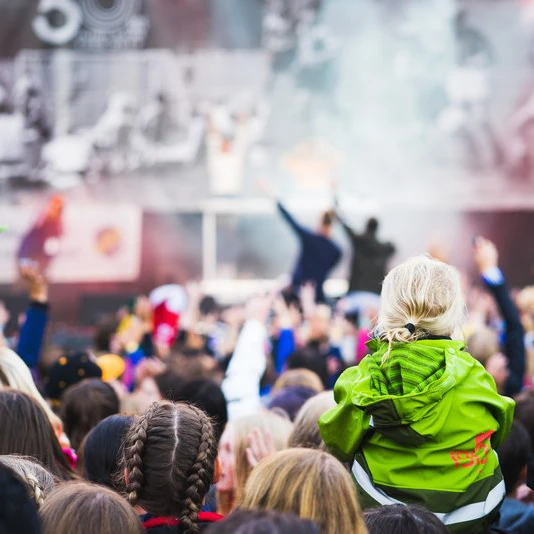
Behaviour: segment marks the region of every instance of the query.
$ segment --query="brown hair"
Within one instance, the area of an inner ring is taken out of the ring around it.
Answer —
[[[336,216],[334,210],[328,210],[323,213],[321,217],[321,224],[324,226],[332,226],[334,222]]]
[[[298,413],[294,423],[294,427],[288,441],[288,447],[299,447],[315,449],[326,450],[326,446],[321,436],[318,424],[319,418],[328,410],[336,406],[333,393],[332,391],[325,391],[309,399],[302,407]]]
[[[41,406],[32,398],[24,393],[13,390],[0,391],[0,420],[2,424],[2,430],[0,434],[0,455],[13,454],[27,456],[34,458],[47,468],[51,473],[60,479],[67,480],[75,478],[69,466],[49,420]]]
[[[42,505],[46,496],[55,487],[55,480],[53,475],[36,461],[31,458],[13,455],[2,455],[0,458],[0,464],[12,469],[19,475],[27,490],[30,496],[34,501],[38,509]]]
[[[43,534],[93,534],[97,532],[101,534],[142,534],[144,530],[140,521],[132,508],[119,495],[104,487],[81,482],[73,482],[61,485],[49,495],[40,510],[43,528]]]
[[[58,436],[62,433],[63,425],[60,419],[52,410],[40,394],[35,385],[30,371],[28,367],[20,357],[14,352],[6,348],[0,348],[0,389],[12,389],[20,391],[35,399],[45,412]]]
[[[128,500],[132,506],[137,504],[150,513],[156,515],[177,517],[185,528],[185,534],[195,534],[199,532],[198,515],[205,497],[213,481],[217,448],[212,424],[208,416],[201,410],[191,405],[161,401],[153,404],[145,414],[137,418],[128,432],[124,444],[125,488]]]
[[[66,433],[70,440],[72,448],[79,450],[83,440],[90,430],[107,417],[118,413],[120,407],[118,397],[113,388],[99,379],[89,379],[69,387],[63,396],[61,408],[61,417],[64,423]]]
[[[355,486],[349,474],[340,462],[327,453],[309,449],[289,449],[274,454],[261,461],[251,474],[246,486],[241,508],[254,509],[293,513],[304,519],[309,519],[316,522],[324,534],[336,534],[343,533],[366,534],[366,528],[357,498]]]

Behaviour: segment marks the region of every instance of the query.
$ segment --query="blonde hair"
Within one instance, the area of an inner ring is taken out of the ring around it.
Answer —
[[[490,357],[499,352],[500,348],[499,338],[497,332],[486,326],[481,326],[474,331],[467,339],[467,348],[473,357],[485,366]]]
[[[241,505],[243,509],[271,510],[284,513],[293,513],[304,519],[315,521],[323,534],[333,534],[346,533],[363,534],[367,533],[356,492],[355,485],[351,477],[340,462],[328,453],[315,450],[294,448],[276,453],[264,459],[253,471],[247,483]]]
[[[303,368],[295,369],[284,371],[276,381],[272,388],[272,394],[288,387],[301,386],[309,388],[317,392],[318,393],[324,390],[323,384],[319,376],[313,371]]]
[[[0,464],[10,468],[18,474],[22,480],[30,496],[34,501],[38,509],[39,509],[48,493],[53,489],[56,483],[54,476],[38,462],[32,458],[22,456],[10,455],[0,455]]]
[[[59,417],[55,414],[36,388],[30,370],[24,362],[16,353],[9,349],[5,348],[0,348],[0,390],[8,388],[20,391],[32,397],[44,410],[56,434],[62,434],[63,425]]]
[[[325,391],[307,400],[298,413],[294,423],[294,427],[288,441],[288,447],[299,447],[315,449],[326,450],[326,446],[321,436],[318,424],[319,419],[326,411],[337,406],[332,391]]]
[[[293,428],[293,424],[287,419],[271,411],[263,410],[256,414],[238,418],[229,423],[232,427],[234,431],[235,482],[235,486],[231,501],[221,492],[218,493],[218,501],[220,512],[224,515],[228,515],[242,497],[243,491],[252,469],[247,456],[247,450],[250,446],[250,441],[249,436],[254,429],[259,429],[264,438],[268,433],[272,436],[275,449],[279,451],[286,448],[290,434]]]
[[[424,256],[418,256],[408,260],[391,271],[384,279],[381,296],[381,305],[374,335],[389,343],[389,348],[382,361],[387,361],[393,343],[397,342],[406,343],[415,341],[428,335],[452,336],[458,331],[465,317],[465,306],[459,272],[454,268],[440,261]],[[407,328],[407,325],[414,325],[413,331]]]

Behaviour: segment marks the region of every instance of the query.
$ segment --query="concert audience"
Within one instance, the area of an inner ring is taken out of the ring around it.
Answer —
[[[189,303],[176,327],[181,330],[163,355],[153,339],[150,302],[142,295],[101,327],[94,346],[75,351],[64,350],[47,369],[47,330],[51,330],[47,281],[35,265],[26,264],[21,274],[27,285],[30,303],[19,333],[9,341],[0,336],[0,487],[3,492],[0,527],[16,520],[9,512],[10,498],[26,512],[13,532],[75,533],[139,532],[196,534],[200,532],[271,533],[441,533],[530,532],[533,496],[526,486],[534,426],[534,394],[530,387],[533,364],[528,365],[534,310],[529,288],[519,292],[516,304],[499,267],[498,251],[490,241],[478,238],[472,254],[486,293],[462,284],[455,268],[421,256],[398,266],[384,280],[378,318],[364,328],[350,301],[326,304],[323,292],[295,273],[290,294],[280,288],[226,308],[201,292],[199,284],[188,284]],[[301,228],[286,211],[282,212],[299,235],[309,231]],[[516,421],[512,425],[513,397],[517,399]],[[329,241],[329,233],[314,237]]]

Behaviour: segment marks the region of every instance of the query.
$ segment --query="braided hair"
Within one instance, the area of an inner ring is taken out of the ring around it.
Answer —
[[[126,437],[124,445],[124,460],[126,471],[126,487],[127,499],[132,506],[136,505],[139,499],[139,493],[143,485],[144,480],[143,467],[143,454],[147,438],[147,434],[150,423],[158,408],[158,404],[154,403],[145,414],[137,419],[132,426]]]
[[[199,408],[190,405],[189,409],[199,422],[198,445],[196,451],[196,456],[187,473],[185,482],[182,491],[176,492],[176,501],[182,504],[181,522],[185,527],[185,534],[196,534],[198,530],[198,515],[204,498],[208,491],[214,475],[214,466],[217,453],[217,446],[212,425],[207,415]],[[173,470],[173,477],[176,483],[176,487],[180,488],[181,473],[177,462]]]
[[[13,455],[0,455],[0,464],[10,468],[19,475],[28,493],[35,503],[39,510],[49,492],[51,492],[56,483],[54,476],[36,461],[32,458]]]
[[[178,517],[186,534],[195,534],[199,533],[198,515],[205,497],[213,480],[217,450],[217,445],[211,420],[203,411],[192,405],[162,401],[153,404],[147,412],[136,420],[125,437],[123,466],[125,493],[130,504],[134,505],[138,504],[150,514]]]

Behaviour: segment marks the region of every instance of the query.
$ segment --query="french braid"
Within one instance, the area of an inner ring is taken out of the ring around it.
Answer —
[[[33,498],[38,508],[43,504],[44,500],[44,492],[40,485],[39,481],[34,475],[30,473],[25,473],[25,480],[27,484]]]
[[[157,403],[154,403],[145,414],[136,419],[136,420],[127,434],[124,444],[124,452],[126,475],[126,492],[129,503],[133,506],[138,502],[140,492],[143,486],[144,479],[143,468],[143,457],[150,421],[159,407]]]
[[[199,533],[198,516],[203,500],[213,480],[215,460],[217,452],[217,445],[210,419],[203,411],[193,405],[189,405],[193,418],[200,423],[198,447],[196,456],[188,472],[181,475],[174,468],[173,477],[177,485],[176,499],[182,511],[180,518],[181,522],[185,528],[185,534],[195,534]],[[185,481],[178,483],[181,477],[182,481],[185,474]]]

